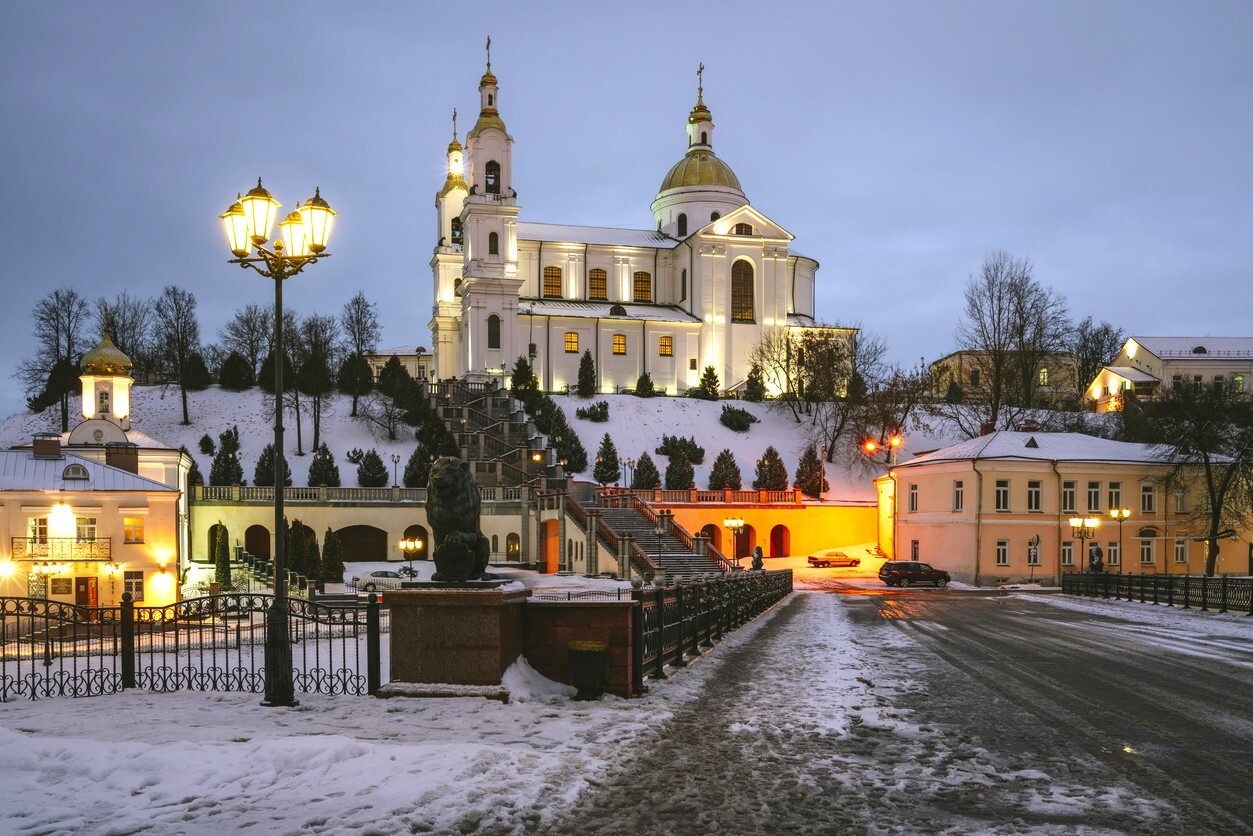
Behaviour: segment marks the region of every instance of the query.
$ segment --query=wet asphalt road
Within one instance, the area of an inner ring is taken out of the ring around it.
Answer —
[[[715,649],[719,666],[698,700],[680,706],[661,732],[660,740],[593,785],[549,832],[591,834],[644,833],[848,833],[1253,834],[1253,649],[1231,637],[1195,635],[1010,598],[973,595],[947,590],[910,590],[868,594],[852,593],[800,592],[787,601],[750,643]],[[829,666],[843,664],[854,653],[864,669],[842,694],[828,693]],[[848,722],[837,730],[822,721],[836,700]]]

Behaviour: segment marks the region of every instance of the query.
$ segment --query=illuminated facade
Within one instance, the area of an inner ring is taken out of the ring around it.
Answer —
[[[1128,339],[1113,362],[1101,370],[1085,389],[1084,402],[1095,411],[1118,411],[1125,393],[1133,392],[1136,398],[1143,400],[1157,398],[1164,387],[1179,388],[1183,386],[1228,386],[1243,392],[1253,379],[1253,337],[1144,337],[1136,336]]]

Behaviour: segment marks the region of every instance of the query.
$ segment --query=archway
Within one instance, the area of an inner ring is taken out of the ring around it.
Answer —
[[[506,538],[506,554],[505,556],[506,562],[521,562],[521,557],[520,538],[518,534],[510,532]]]
[[[256,524],[246,528],[244,540],[244,549],[255,557],[267,560],[271,557],[271,532],[264,526]]]
[[[219,529],[225,533],[228,550],[228,556],[233,557],[229,533],[229,529],[220,523],[216,523],[209,527],[207,534],[208,538],[207,543],[207,561],[213,564],[216,560],[216,546]]]
[[[790,555],[790,530],[785,526],[780,524],[773,527],[770,533],[770,540],[769,557],[784,557]]]
[[[721,528],[715,524],[711,523],[701,527],[700,534],[707,536],[711,545],[720,552],[722,551],[721,543],[722,541]]]
[[[537,563],[537,571],[551,573],[558,571],[561,551],[557,521],[549,520],[540,524],[540,554]]]
[[[388,539],[386,531],[372,526],[364,525],[354,525],[338,530],[344,562],[365,561],[384,561],[388,559]]]
[[[418,560],[428,560],[432,552],[429,546],[429,536],[428,531],[423,525],[413,524],[405,528],[403,535],[403,539],[410,540],[417,539],[420,544],[418,549],[413,552],[413,559]]]

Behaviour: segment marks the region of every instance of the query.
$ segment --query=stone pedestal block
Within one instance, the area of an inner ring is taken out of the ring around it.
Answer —
[[[384,596],[391,613],[390,661],[392,682],[464,685],[500,685],[504,671],[523,653],[524,604],[530,594],[527,590],[458,587],[388,591]]]

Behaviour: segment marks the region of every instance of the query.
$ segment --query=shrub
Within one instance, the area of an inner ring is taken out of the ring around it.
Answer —
[[[337,533],[328,527],[323,542],[323,546],[318,576],[323,583],[332,582],[336,583],[343,582],[344,569],[345,569],[342,557],[342,547]]]
[[[635,468],[630,488],[641,490],[654,489],[661,486],[661,476],[652,458],[648,453],[644,452]]]
[[[744,399],[750,402],[760,402],[764,400],[766,393],[763,374],[760,364],[753,364],[750,371],[744,387]]]
[[[374,448],[363,454],[362,458],[357,470],[358,484],[363,487],[385,487],[388,482],[388,473],[380,455]]]
[[[665,473],[665,489],[670,490],[687,490],[692,487],[694,478],[694,471],[691,463],[681,450],[677,450],[671,457]]]
[[[656,393],[655,387],[649,372],[644,372],[638,378],[635,386],[634,393],[637,397],[653,397]]]
[[[759,420],[755,416],[743,409],[726,404],[723,408],[720,418],[720,423],[736,432],[745,432],[755,423]]]
[[[315,486],[341,487],[341,477],[333,456],[325,441],[315,450],[308,474],[308,485]]]
[[[214,455],[216,451],[216,444],[206,432],[199,441],[199,448],[201,453],[210,456]]]
[[[599,401],[586,408],[581,407],[576,409],[576,416],[581,419],[585,419],[595,422],[604,422],[608,421],[609,415],[609,405],[607,401]]]
[[[723,449],[715,459],[710,473],[709,486],[710,490],[721,490],[725,489],[740,490],[742,486],[742,477],[741,472],[732,452],[728,449]]]
[[[655,450],[656,454],[664,455],[669,457],[680,451],[684,454],[688,461],[693,464],[702,464],[705,456],[705,449],[698,445],[693,437],[687,438],[663,434],[662,445]]]
[[[360,448],[354,448],[346,454],[346,458],[349,463],[359,465],[361,464],[365,454]]]

